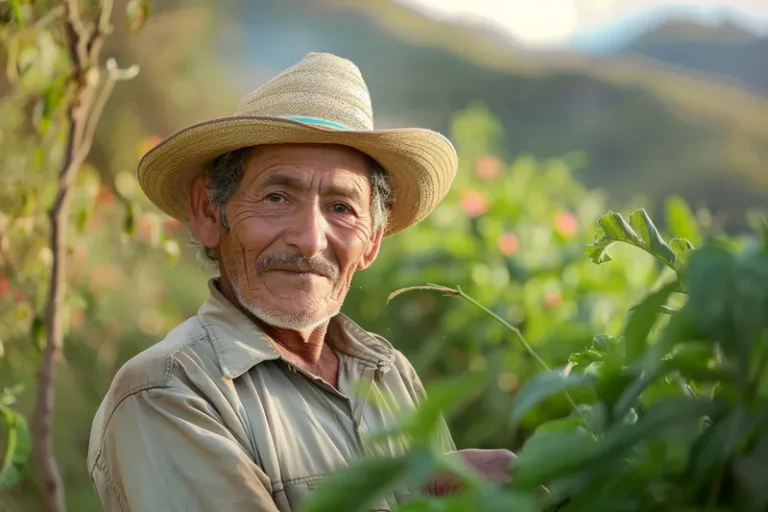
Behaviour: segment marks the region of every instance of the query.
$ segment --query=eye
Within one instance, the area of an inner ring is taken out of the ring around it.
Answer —
[[[345,204],[341,203],[337,203],[332,206],[332,210],[336,213],[346,213],[351,212],[351,209]]]
[[[283,195],[276,193],[271,193],[273,194],[269,194],[266,198],[269,202],[275,203],[279,203],[280,202],[285,201],[285,197]]]

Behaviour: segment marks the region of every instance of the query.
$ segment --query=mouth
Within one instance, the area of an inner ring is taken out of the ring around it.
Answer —
[[[283,268],[275,268],[268,271],[280,272],[288,274],[292,274],[298,276],[315,276],[327,278],[330,277],[325,274],[307,269]]]

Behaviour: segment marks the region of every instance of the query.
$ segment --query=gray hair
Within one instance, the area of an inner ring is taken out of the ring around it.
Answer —
[[[222,223],[225,228],[229,228],[224,206],[237,190],[246,168],[253,147],[246,147],[223,154],[214,159],[205,169],[206,181],[211,204],[217,206],[222,211]],[[368,155],[365,155],[367,168],[372,191],[371,210],[374,231],[386,230],[388,226],[391,206],[395,200],[389,175],[379,163]],[[190,231],[190,243],[196,248],[198,259],[214,268],[218,268],[218,261],[216,253],[213,249],[203,246]]]

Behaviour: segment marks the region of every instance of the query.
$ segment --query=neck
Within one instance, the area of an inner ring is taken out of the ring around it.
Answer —
[[[295,330],[279,328],[268,324],[259,319],[240,303],[229,281],[222,277],[219,282],[219,289],[227,299],[253,321],[269,336],[276,342],[280,351],[290,359],[299,361],[310,368],[317,366],[326,348],[325,340],[328,327],[328,321],[314,328],[306,330]]]

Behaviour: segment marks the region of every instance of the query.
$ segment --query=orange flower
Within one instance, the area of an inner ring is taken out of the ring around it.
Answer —
[[[543,301],[544,305],[547,309],[552,309],[556,307],[562,303],[562,296],[560,291],[552,291],[545,294]]]
[[[564,237],[568,238],[573,236],[578,232],[579,226],[578,221],[572,213],[565,211],[561,211],[556,214],[554,221],[554,226],[557,233]]]
[[[460,200],[461,207],[464,212],[471,217],[477,217],[485,213],[488,208],[488,202],[485,196],[480,192],[473,189],[468,189],[462,192]]]
[[[484,180],[490,180],[496,177],[501,171],[502,163],[500,159],[492,155],[486,155],[477,159],[475,163],[475,174],[480,178]]]
[[[514,255],[518,251],[520,243],[519,238],[515,234],[510,232],[506,232],[501,235],[500,236],[497,243],[499,249],[502,254],[509,256]]]

